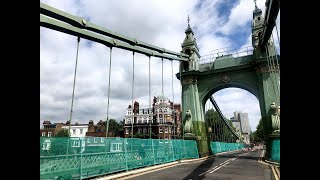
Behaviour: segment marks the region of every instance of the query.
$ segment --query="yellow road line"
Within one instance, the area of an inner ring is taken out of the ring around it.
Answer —
[[[277,175],[277,173],[276,173],[274,168],[276,167],[272,166],[271,167],[272,171],[276,180],[279,180],[279,177]]]

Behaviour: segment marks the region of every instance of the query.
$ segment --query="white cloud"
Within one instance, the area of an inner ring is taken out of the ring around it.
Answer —
[[[223,25],[220,29],[221,33],[228,35],[229,35],[234,32],[239,31],[241,31],[242,28],[245,28],[245,26],[247,23],[252,21],[252,13],[254,9],[254,4],[252,0],[240,0],[240,2],[232,9],[230,14],[228,18],[228,22]],[[262,15],[264,15],[265,7],[264,1],[262,0],[258,0],[257,3],[258,9],[259,7],[262,11]]]
[[[258,99],[252,94],[249,92],[245,90],[238,88],[229,88],[221,90],[213,94],[213,97],[217,103],[221,111],[225,117],[229,119],[234,116],[234,112],[236,111],[246,113],[248,113],[249,123],[250,126],[252,131],[255,131],[261,117],[259,103]],[[207,101],[206,105],[208,109],[214,108],[210,101]]]
[[[65,12],[88,19],[90,22],[118,33],[133,37],[154,45],[178,52],[181,50],[181,44],[185,36],[184,32],[187,26],[187,14],[191,17],[190,24],[196,36],[201,55],[204,55],[214,49],[225,47],[235,44],[233,39],[219,37],[215,34],[221,27],[230,34],[232,28],[251,28],[243,26],[243,22],[234,22],[234,17],[237,13],[249,19],[244,21],[250,21],[254,5],[252,1],[242,2],[232,10],[229,19],[224,16],[220,17],[217,13],[217,5],[225,2],[221,0],[210,1],[180,0],[165,2],[160,0],[126,1],[114,0],[104,1],[100,0],[84,1],[62,1],[42,0],[40,1]],[[76,56],[77,38],[73,36],[54,31],[40,26],[40,124],[45,120],[51,120],[51,122],[64,122],[69,119]],[[97,122],[101,119],[105,121],[107,114],[107,109],[109,65],[109,48],[97,43],[81,39],[79,49],[78,65],[73,113],[73,122],[86,123],[91,119]],[[112,48],[112,66],[109,117],[122,120],[128,106],[132,100],[132,53],[121,49]],[[134,100],[138,101],[143,105],[149,105],[148,70],[148,56],[135,53],[135,65]],[[161,59],[151,57],[151,96],[161,94]],[[164,92],[172,101],[172,84],[171,63],[164,59]],[[181,99],[181,89],[180,84],[175,75],[178,71],[179,62],[173,61],[173,67],[174,71],[173,84],[175,102],[180,103]],[[232,99],[236,102],[242,102],[248,96],[234,91]],[[221,103],[221,109],[230,109],[238,110],[239,105],[225,104]],[[258,110],[253,108],[248,108],[249,118],[257,114]],[[244,7],[245,3],[249,7]]]

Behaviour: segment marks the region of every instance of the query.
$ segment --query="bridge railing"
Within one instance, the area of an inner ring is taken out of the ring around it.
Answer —
[[[203,64],[210,63],[214,62],[217,58],[225,56],[231,56],[235,58],[239,58],[240,57],[249,55],[253,54],[253,47],[251,46],[240,48],[240,49],[233,46],[232,47],[220,48],[221,49],[212,50],[210,54],[205,55],[201,56],[200,61],[199,59],[199,64]]]
[[[234,143],[218,142],[210,142],[210,147],[213,154],[217,154],[218,153],[231,151],[238,150],[242,150],[240,149],[244,148],[244,144],[242,143]]]
[[[112,173],[116,172],[125,171],[137,168],[170,162],[182,159],[199,157],[196,142],[193,140],[187,140],[175,139],[171,140],[157,139],[117,138],[94,137],[76,138],[52,138],[40,137],[40,179],[59,179],[63,178],[68,179],[79,179],[93,177]]]

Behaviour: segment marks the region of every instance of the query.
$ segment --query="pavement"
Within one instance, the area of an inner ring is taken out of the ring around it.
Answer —
[[[221,153],[210,157],[206,157],[197,159],[177,161],[169,163],[140,169],[111,175],[96,179],[97,180],[117,179],[121,180],[125,179],[136,180],[152,179],[153,180],[199,180],[205,179],[218,180],[267,180],[280,180],[280,167],[274,164],[264,162],[262,157],[264,156],[264,150],[255,149],[250,151],[236,151]]]

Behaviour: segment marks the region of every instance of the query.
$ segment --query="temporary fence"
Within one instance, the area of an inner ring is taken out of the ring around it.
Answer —
[[[169,140],[163,139],[149,139],[127,138],[83,137],[85,138],[52,137],[40,137],[40,179],[80,179],[108,174],[116,172],[132,170],[132,169],[160,164],[171,162],[182,159],[197,158],[199,157],[196,141],[192,140],[173,139]]]

